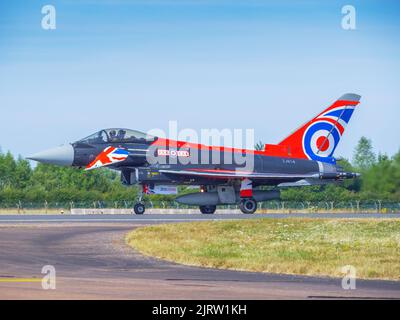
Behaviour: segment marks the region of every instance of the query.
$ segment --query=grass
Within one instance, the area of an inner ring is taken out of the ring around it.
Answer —
[[[239,270],[293,274],[331,276],[342,277],[341,268],[346,265],[355,266],[358,278],[393,279],[400,280],[400,220],[394,219],[377,220],[335,219],[330,220],[320,219],[257,219],[244,221],[224,221],[181,223],[142,227],[130,232],[126,237],[127,243],[144,254],[167,260],[189,265]]]

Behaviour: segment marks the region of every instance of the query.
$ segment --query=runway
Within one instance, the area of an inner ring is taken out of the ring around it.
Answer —
[[[307,213],[273,214],[239,214],[235,213],[213,214],[209,215],[205,214],[146,214],[142,215],[126,214],[94,214],[82,215],[60,214],[34,214],[26,215],[22,214],[4,215],[0,215],[0,223],[61,223],[68,222],[91,223],[114,223],[119,222],[124,223],[153,224],[171,222],[185,222],[194,221],[244,219],[269,218],[344,218],[359,219],[372,218],[376,219],[389,218],[396,218],[400,219],[400,213],[381,214],[377,213],[344,213],[319,213],[311,214]]]
[[[196,221],[206,219],[234,219],[228,215],[218,215],[210,216],[196,215],[176,217],[172,215],[159,217],[139,216],[114,217],[64,216],[0,216],[0,279],[8,279],[8,282],[0,282],[0,299],[285,299],[374,298],[400,299],[400,281],[374,281],[356,280],[356,290],[343,290],[340,279],[242,272],[184,266],[143,256],[125,245],[124,238],[127,232],[139,226],[155,223],[182,221]],[[16,282],[19,278],[40,280],[43,276],[40,271],[44,265],[53,265],[56,270],[56,290],[43,290],[40,282]],[[241,219],[252,219],[263,215],[246,216],[242,215],[233,215]]]

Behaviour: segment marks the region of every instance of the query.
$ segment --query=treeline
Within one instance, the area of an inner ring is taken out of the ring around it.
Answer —
[[[32,169],[28,161],[20,157],[16,158],[9,152],[4,154],[0,150],[0,203],[33,202],[100,201],[132,201],[136,198],[138,189],[134,187],[126,187],[121,184],[118,172],[106,169],[96,170],[87,172],[80,169],[54,166],[43,164],[39,164]],[[362,173],[362,178],[342,183],[309,187],[290,188],[282,191],[282,199],[289,201],[337,201],[360,200],[379,200],[400,201],[400,151],[392,157],[384,155],[376,156],[373,152],[371,141],[365,138],[361,138],[355,150],[352,163],[345,159],[338,160],[340,164],[347,171],[353,171]],[[172,196],[152,196],[153,201],[164,200],[172,200]],[[190,190],[181,189],[182,193]]]
[[[349,201],[353,200],[368,201],[378,200],[391,201],[400,201],[400,149],[394,156],[390,157],[384,154],[375,155],[373,151],[371,140],[362,137],[355,148],[352,163],[346,159],[342,159],[338,160],[338,164],[342,166],[345,171],[348,171],[361,173],[361,177],[353,180],[347,180],[341,183],[318,186],[295,188],[287,189],[282,192],[282,199],[296,201]]]
[[[86,172],[77,168],[61,167],[43,164],[38,164],[36,167],[32,168],[27,160],[20,158],[16,159],[9,153],[5,154],[0,154],[0,202],[7,202],[14,203],[19,201],[26,202],[42,202],[46,201],[50,202],[110,200],[134,200],[136,195],[137,189],[124,187],[120,182],[118,173],[110,170],[97,170]]]

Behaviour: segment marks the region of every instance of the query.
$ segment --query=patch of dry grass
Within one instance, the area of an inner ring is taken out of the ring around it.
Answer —
[[[128,234],[126,238],[127,243],[144,254],[188,265],[277,273],[311,275],[342,276],[341,267],[347,265],[356,267],[358,278],[400,279],[400,220],[364,220],[286,219],[258,219],[256,220],[202,222],[169,224],[139,228]]]

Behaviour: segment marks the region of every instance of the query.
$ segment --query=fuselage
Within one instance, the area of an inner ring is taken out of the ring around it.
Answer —
[[[297,175],[309,174],[319,178],[326,178],[335,179],[337,173],[341,170],[334,164],[324,163],[312,160],[267,156],[263,151],[238,149],[221,147],[212,147],[184,142],[157,138],[151,142],[125,142],[118,141],[114,142],[90,143],[79,141],[72,144],[74,151],[73,167],[85,167],[92,161],[108,146],[129,150],[129,156],[124,162],[114,164],[109,167],[121,171],[125,182],[129,184],[138,183],[207,185],[222,184],[232,181],[231,174],[244,172],[276,174],[283,173],[294,176],[292,178],[287,176],[280,178],[261,178],[254,181],[254,185],[276,185],[286,182],[293,182],[298,180]],[[174,171],[185,170],[192,170],[197,172],[196,176],[176,176],[160,172],[160,170],[170,170]],[[218,176],[209,176],[213,172],[217,172]],[[208,172],[204,176],[200,175],[203,172]],[[132,172],[135,179],[130,179]],[[225,177],[223,173],[230,173]]]

